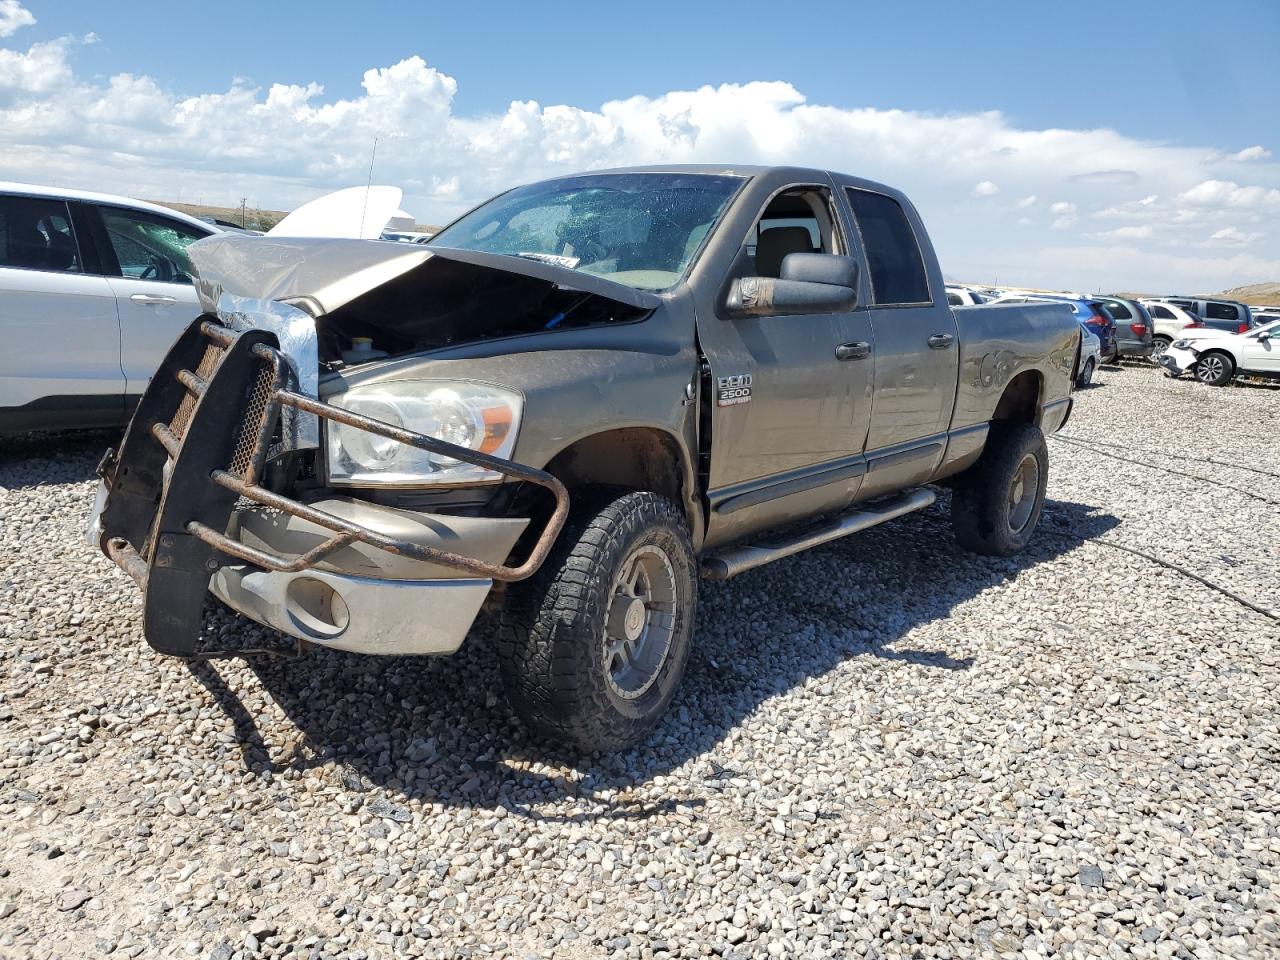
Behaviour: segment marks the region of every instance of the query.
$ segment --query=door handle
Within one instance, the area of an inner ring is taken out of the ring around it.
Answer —
[[[130,301],[141,304],[166,305],[177,303],[177,298],[171,296],[163,295],[134,294],[130,296]]]
[[[945,349],[952,345],[954,341],[954,336],[948,333],[939,333],[930,336],[927,341],[928,345],[931,349]]]
[[[865,342],[852,342],[839,345],[835,349],[835,355],[838,360],[854,360],[863,359],[869,356],[871,349],[870,344]]]

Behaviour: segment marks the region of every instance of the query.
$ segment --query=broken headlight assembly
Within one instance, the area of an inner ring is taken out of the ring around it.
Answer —
[[[1187,339],[1180,339],[1171,343],[1171,348],[1182,349],[1187,349],[1191,347],[1191,341]]]
[[[353,388],[327,399],[329,403],[368,418],[411,430],[463,447],[498,457],[509,458],[514,449],[523,403],[518,393],[488,384],[460,381],[400,381]],[[356,427],[327,420],[326,459],[329,484],[337,486],[362,486],[369,485],[416,487],[439,484],[460,485],[501,481],[501,474],[441,454],[428,452]]]

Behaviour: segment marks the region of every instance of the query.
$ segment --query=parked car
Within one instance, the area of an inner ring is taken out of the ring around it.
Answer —
[[[1012,291],[988,302],[993,305],[1001,304],[1048,303],[1065,303],[1070,305],[1078,321],[1086,325],[1100,340],[1103,362],[1114,362],[1119,357],[1115,321],[1101,301],[1090,298],[1033,292]]]
[[[946,285],[946,292],[948,304],[952,306],[969,306],[982,304],[988,299],[974,289],[958,285]]]
[[[1152,299],[1145,299],[1140,301],[1152,319],[1154,333],[1152,359],[1157,361],[1173,340],[1178,339],[1186,328],[1199,329],[1207,328],[1203,319],[1193,312],[1175,304]]]
[[[1198,381],[1213,386],[1224,386],[1238,373],[1275,378],[1280,378],[1280,320],[1244,333],[1232,333],[1210,328],[1196,330],[1173,342],[1160,361],[1167,373],[1176,378],[1189,370]]]
[[[1101,341],[1086,324],[1080,322],[1079,326],[1082,332],[1081,351],[1081,356],[1078,373],[1076,379],[1076,386],[1082,388],[1090,386],[1093,376],[1101,362]]]
[[[117,425],[124,424],[166,350],[199,309],[186,252],[186,246],[215,232],[211,225],[168,208],[113,195],[0,182],[0,332],[9,348],[0,354],[0,434],[32,430]]]
[[[1113,319],[1115,324],[1117,347],[1120,357],[1149,358],[1153,351],[1153,338],[1154,334],[1152,319],[1139,301],[1113,296],[1098,296],[1098,300]]]
[[[216,293],[236,294],[235,312],[191,325],[166,357],[119,448],[104,459],[94,541],[144,588],[143,633],[161,653],[193,654],[206,592],[301,641],[371,654],[450,654],[460,646],[486,599],[502,607],[496,650],[509,699],[530,727],[585,748],[615,748],[637,740],[671,702],[691,647],[698,575],[717,581],[930,505],[929,483],[951,483],[953,528],[960,543],[980,553],[1010,555],[1028,543],[1039,519],[1049,466],[1045,440],[1068,416],[1082,337],[1067,311],[1049,305],[951,310],[931,244],[915,209],[898,190],[841,174],[799,168],[680,166],[598,172],[516,187],[464,215],[425,245],[216,236],[191,248],[205,310],[217,310]]]
[[[1162,301],[1176,305],[1195,313],[1210,327],[1238,333],[1244,333],[1253,326],[1251,310],[1248,305],[1235,301],[1178,296],[1160,297]]]

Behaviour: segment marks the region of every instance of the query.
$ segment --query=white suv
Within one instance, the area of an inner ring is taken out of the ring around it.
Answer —
[[[0,182],[0,335],[5,345],[0,354],[0,434],[31,430],[123,425],[170,344],[199,311],[184,248],[217,231],[212,225],[163,207],[110,195]]]

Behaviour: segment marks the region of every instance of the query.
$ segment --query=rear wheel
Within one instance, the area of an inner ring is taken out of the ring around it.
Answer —
[[[1169,347],[1172,341],[1171,338],[1163,336],[1155,336],[1153,339],[1153,349],[1151,355],[1152,360],[1158,362],[1160,358]]]
[[[1077,377],[1077,386],[1081,388],[1088,387],[1092,380],[1095,370],[1095,360],[1091,355],[1085,362]]]
[[[965,548],[984,555],[1008,556],[1023,549],[1033,535],[1043,507],[1048,474],[1047,446],[1040,428],[1030,424],[993,424],[983,454],[976,464],[958,478],[952,497],[952,524],[957,541]]]
[[[671,501],[654,493],[632,492],[577,514],[563,533],[557,550],[534,578],[511,586],[500,625],[498,649],[503,680],[513,708],[528,726],[544,735],[585,750],[614,750],[633,744],[647,732],[667,708],[683,675],[691,641],[697,585],[695,560],[682,513]]]
[[[1199,382],[1212,386],[1222,386],[1231,380],[1234,373],[1234,362],[1231,357],[1221,352],[1215,351],[1202,354],[1193,366],[1193,374]]]

